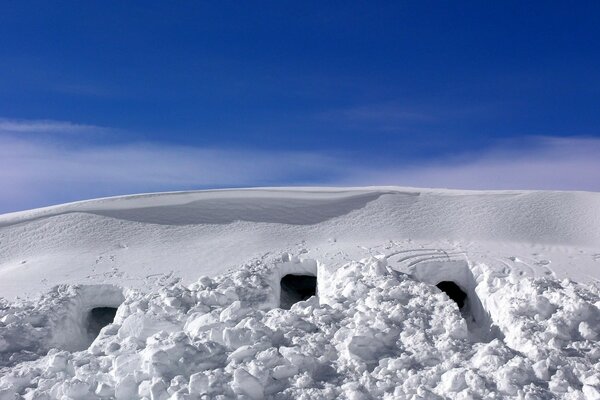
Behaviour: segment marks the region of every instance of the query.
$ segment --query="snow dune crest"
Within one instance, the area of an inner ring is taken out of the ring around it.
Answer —
[[[457,238],[491,239],[509,241],[525,239],[533,242],[584,243],[598,244],[600,237],[596,223],[600,221],[600,193],[584,192],[522,191],[471,191],[385,187],[367,188],[285,188],[241,189],[163,193],[125,196],[85,201],[8,214],[0,216],[0,228],[31,221],[73,213],[86,213],[134,222],[167,225],[183,225],[226,224],[239,221],[301,225],[312,225],[343,217],[355,211],[352,216],[363,213],[369,208],[382,209],[390,214],[389,226],[403,221],[403,226],[396,227],[396,232],[407,235],[418,233],[432,237],[451,234]]]
[[[277,188],[205,191],[140,195],[86,201],[0,216],[0,293],[7,298],[39,293],[61,283],[95,283],[120,284],[122,279],[127,279],[128,287],[143,288],[152,276],[160,276],[166,267],[189,284],[202,274],[214,275],[254,257],[274,251],[292,251],[301,243],[317,258],[327,257],[333,240],[337,249],[356,259],[369,255],[357,253],[357,245],[367,248],[392,240],[411,240],[431,244],[436,248],[468,249],[479,253],[501,247],[496,244],[515,243],[519,246],[541,247],[537,252],[557,261],[547,267],[562,277],[568,270],[571,278],[584,281],[600,278],[598,274],[590,274],[598,264],[594,259],[600,252],[600,194],[583,192],[465,191],[381,187],[377,188]],[[495,244],[478,247],[483,241]],[[577,255],[577,266],[572,256]]]

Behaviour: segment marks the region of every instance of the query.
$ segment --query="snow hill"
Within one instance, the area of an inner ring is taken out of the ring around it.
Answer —
[[[278,188],[162,193],[91,200],[0,216],[0,317],[0,399],[96,398],[199,399],[286,399],[531,398],[600,399],[600,193],[520,191],[466,191],[379,187],[373,188]]]

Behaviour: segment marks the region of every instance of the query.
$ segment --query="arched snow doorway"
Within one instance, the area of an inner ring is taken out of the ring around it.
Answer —
[[[83,285],[70,289],[74,292],[64,302],[54,327],[50,341],[52,347],[72,351],[80,351],[88,348],[97,337],[102,329],[114,321],[118,308],[125,300],[123,289],[113,285],[103,284],[99,285]]]
[[[492,321],[476,291],[477,283],[468,262],[464,260],[454,260],[448,261],[432,260],[415,263],[408,272],[412,277],[419,281],[434,285],[455,302],[466,322],[472,340],[486,342],[500,336],[496,329],[492,329]]]
[[[271,283],[273,290],[273,301],[272,306],[284,309],[290,309],[295,303],[309,299],[315,295],[318,300],[320,280],[318,274],[318,264],[316,260],[310,259],[301,259],[287,255],[284,262],[279,264],[274,268]]]

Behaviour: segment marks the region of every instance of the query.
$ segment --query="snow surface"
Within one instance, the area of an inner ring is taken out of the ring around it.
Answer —
[[[93,200],[0,216],[0,302],[0,399],[94,398],[349,399],[467,398],[600,399],[600,194],[583,192],[459,191],[385,187],[336,189],[249,189],[155,194]],[[288,274],[317,276],[317,295],[282,310],[280,279]],[[434,285],[442,281],[454,281],[468,296],[462,309]],[[96,339],[93,308],[118,307],[114,322],[103,328]]]

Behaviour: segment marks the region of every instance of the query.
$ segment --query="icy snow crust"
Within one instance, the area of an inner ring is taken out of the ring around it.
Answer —
[[[436,287],[390,268],[385,257],[373,257],[332,269],[316,261],[284,254],[279,261],[254,261],[233,272],[214,277],[203,277],[187,287],[172,280],[152,294],[129,290],[123,301],[114,287],[63,286],[33,302],[4,303],[1,308],[0,343],[5,351],[17,355],[17,360],[1,359],[5,365],[36,355],[41,358],[1,370],[0,399],[48,399],[135,398],[160,399],[342,399],[467,398],[596,399],[600,392],[600,291],[597,287],[546,278],[514,278],[478,265],[471,268],[475,284],[469,296],[476,296],[489,318],[495,330],[486,340],[469,328],[457,305]],[[71,319],[90,304],[121,303],[114,323],[106,326],[86,351],[67,352],[70,342],[51,341],[65,321],[64,304],[86,305],[71,307]],[[316,270],[318,279],[318,296],[294,304],[290,310],[279,309],[277,280],[282,274]],[[32,316],[45,316],[45,321],[36,321]]]

